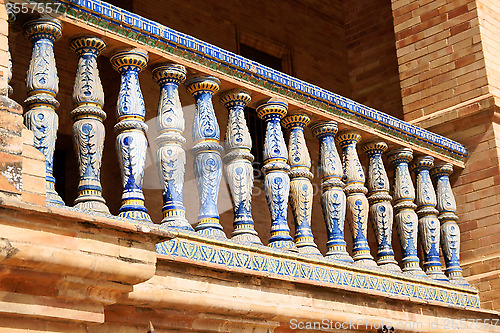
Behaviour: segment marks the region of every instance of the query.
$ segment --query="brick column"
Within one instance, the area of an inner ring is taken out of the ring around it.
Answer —
[[[500,27],[500,7],[496,0],[433,1],[421,6],[421,2],[408,0],[392,0],[392,7],[404,118],[408,121],[462,143],[469,149],[469,157],[464,170],[458,170],[452,177],[451,182],[457,203],[457,213],[461,230],[461,250],[462,266],[467,280],[480,291],[481,305],[486,308],[500,310],[500,284],[498,280],[500,273],[500,193],[500,121],[499,113],[500,79],[500,60],[498,56]]]

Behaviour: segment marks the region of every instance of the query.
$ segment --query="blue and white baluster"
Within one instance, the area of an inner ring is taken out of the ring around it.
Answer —
[[[357,144],[361,139],[361,135],[354,131],[346,130],[341,132],[337,135],[336,140],[343,151],[342,161],[343,165],[345,186],[344,191],[346,195],[347,208],[346,209],[346,217],[351,227],[353,238],[353,259],[355,263],[362,265],[373,267],[377,266],[371,255],[367,237],[368,211],[368,201],[366,197],[367,190],[365,186],[365,175],[358,156],[356,148]]]
[[[287,156],[288,154],[280,124],[281,119],[287,114],[288,104],[283,101],[271,99],[261,102],[256,109],[258,116],[266,122],[266,133],[264,147],[264,163],[262,170],[265,176],[264,183],[264,188],[271,216],[271,237],[268,244],[270,247],[297,252],[297,248],[290,234],[290,230],[287,221],[287,213],[288,199],[290,187],[290,180],[288,174],[290,168],[287,162]]]
[[[181,144],[185,143],[185,139],[182,134],[185,126],[182,107],[179,96],[178,86],[186,80],[186,70],[184,66],[176,64],[163,64],[154,68],[152,72],[154,81],[161,87],[161,93],[156,121],[158,132],[156,140],[159,145],[157,153],[157,163],[160,180],[162,186],[163,202],[162,210],[163,214],[162,225],[174,227],[187,230],[194,230],[185,217],[185,208],[183,204],[183,191],[186,156]]]
[[[192,149],[194,156],[194,173],[198,190],[200,206],[198,218],[198,223],[194,230],[202,234],[222,238],[226,238],[219,220],[217,205],[218,194],[222,172],[222,166],[221,153],[223,149],[219,143],[220,137],[220,132],[212,102],[212,97],[219,89],[220,82],[217,78],[208,76],[191,78],[186,83],[187,91],[192,94],[196,102],[196,109],[193,126],[193,140],[195,145]]]
[[[105,50],[106,46],[102,40],[96,37],[78,37],[70,43],[70,49],[78,55],[79,59],[76,77],[72,95],[74,108],[70,115],[74,122],[72,130],[76,153],[78,158],[80,179],[78,187],[78,196],[75,201],[75,207],[84,210],[95,211],[109,214],[109,210],[102,195],[102,189],[100,181],[100,173],[105,134],[103,122],[106,118],[106,114],[102,109],[104,102],[104,94],[97,66],[97,57]]]
[[[311,181],[314,175],[310,172],[311,162],[304,136],[304,129],[310,122],[310,118],[304,114],[287,115],[281,122],[290,132],[288,151],[288,162],[290,166],[289,176],[290,178],[290,202],[295,223],[295,243],[300,253],[311,255],[321,255],[315,243],[311,228],[311,224],[313,193],[313,189]]]
[[[394,176],[393,195],[395,216],[394,221],[400,240],[402,251],[402,271],[411,275],[421,277],[427,277],[420,267],[420,261],[417,254],[418,217],[414,210],[418,207],[414,204],[415,194],[415,190],[411,178],[409,170],[409,163],[413,158],[413,151],[409,148],[399,148],[391,151],[388,155],[388,160],[394,167]]]
[[[140,49],[127,49],[114,54],[110,60],[113,66],[121,75],[121,81],[116,114],[118,122],[114,127],[117,134],[116,142],[122,176],[123,186],[122,203],[118,213],[120,217],[133,219],[148,222],[152,222],[144,204],[144,196],[142,190],[143,179],[147,146],[147,140],[145,134],[148,126],[144,123],[145,113],[145,106],[139,83],[139,73],[146,67],[148,59],[147,52]]]
[[[430,170],[433,166],[433,158],[429,156],[423,156],[415,159],[412,163],[411,170],[415,173],[416,181],[416,194],[417,214],[419,218],[419,228],[420,238],[424,254],[424,261],[423,266],[426,274],[433,279],[441,281],[449,281],[443,272],[439,257],[440,235],[440,223],[437,217],[438,212],[435,207],[437,203],[436,194],[430,176]]]
[[[366,144],[362,148],[369,158],[369,164],[367,184],[368,186],[368,201],[370,205],[369,212],[369,219],[374,229],[377,241],[377,264],[382,268],[392,271],[397,271],[402,272],[397,262],[394,258],[394,252],[392,246],[393,212],[393,208],[391,204],[392,198],[389,193],[389,181],[382,159],[382,154],[386,151],[388,147],[386,143],[381,141],[374,141]]]
[[[30,39],[33,44],[32,53],[26,80],[26,88],[28,96],[25,101],[28,109],[24,116],[27,128],[34,132],[34,147],[44,154],[46,166],[46,198],[48,204],[61,205],[65,205],[60,196],[55,192],[55,179],[53,175],[53,160],[58,127],[58,116],[55,111],[59,104],[55,97],[59,89],[58,86],[59,82],[53,49],[53,43],[62,36],[62,27],[59,20],[43,18],[28,22],[24,26],[24,33]]]
[[[341,161],[335,145],[335,136],[338,131],[337,123],[333,121],[325,121],[311,125],[312,134],[320,141],[319,158],[319,170],[322,181],[321,185],[322,191],[322,204],[324,220],[326,225],[328,239],[326,244],[327,248],[326,258],[339,261],[353,263],[353,260],[348,253],[346,249],[346,243],[344,233],[344,228],[346,204],[346,197],[343,190],[344,184],[342,180],[343,172]]]
[[[254,158],[251,152],[252,142],[244,115],[244,109],[251,99],[250,95],[244,91],[240,90],[232,90],[222,95],[220,101],[227,108],[229,113],[225,139],[226,151],[223,161],[226,165],[225,175],[227,183],[230,189],[233,204],[234,218],[232,240],[242,243],[251,244],[262,244],[255,230],[251,210],[252,190],[254,177],[252,163]]]
[[[443,163],[435,166],[430,172],[436,182],[437,204],[437,208],[439,212],[438,218],[441,224],[441,244],[446,265],[445,273],[450,281],[455,284],[463,286],[469,286],[469,283],[464,279],[460,265],[460,230],[457,223],[458,217],[456,214],[456,204],[449,177],[453,172],[453,166],[448,163]]]

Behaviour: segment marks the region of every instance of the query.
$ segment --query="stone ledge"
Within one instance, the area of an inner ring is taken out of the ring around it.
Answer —
[[[224,271],[243,273],[249,275],[289,281],[323,287],[340,289],[406,301],[431,304],[450,307],[471,308],[479,308],[479,298],[475,289],[457,286],[450,283],[441,283],[428,279],[421,279],[402,273],[389,272],[379,268],[372,269],[355,265],[339,263],[276,250],[263,246],[254,245],[250,246],[243,245],[228,241],[202,238],[194,232],[178,232],[177,238],[157,244],[158,259],[167,261],[199,266]]]
[[[0,313],[10,316],[18,316],[24,319],[34,317],[47,321],[79,321],[83,323],[102,323],[104,319],[104,306],[115,303],[119,296],[131,292],[134,285],[145,281],[154,276],[156,269],[156,257],[155,244],[160,241],[171,238],[171,234],[154,225],[143,225],[110,216],[93,216],[72,208],[34,205],[16,199],[0,198]]]

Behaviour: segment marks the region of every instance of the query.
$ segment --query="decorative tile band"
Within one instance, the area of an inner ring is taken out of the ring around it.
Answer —
[[[169,256],[174,260],[182,258],[202,264],[209,263],[222,269],[238,268],[249,273],[265,273],[266,276],[307,283],[307,281],[325,284],[334,288],[345,287],[367,292],[374,291],[387,294],[387,297],[395,296],[411,298],[415,300],[439,302],[446,306],[454,306],[480,308],[479,299],[476,290],[455,287],[447,283],[442,286],[424,281],[420,282],[416,279],[410,279],[402,273],[385,273],[380,270],[372,271],[348,265],[344,266],[322,260],[313,261],[278,252],[274,253],[265,253],[273,250],[258,245],[252,246],[252,250],[240,249],[237,245],[223,246],[226,244],[210,244],[201,240],[183,238],[186,236],[179,233],[179,236],[171,240],[163,242],[157,245],[157,252]]]
[[[433,151],[460,163],[464,162],[467,155],[467,150],[463,145],[447,138],[428,131],[386,114],[316,86],[267,67],[233,53],[164,26],[158,23],[99,0],[40,0],[31,2],[45,3],[49,6],[53,6],[60,14],[77,19],[99,28],[122,36],[131,40],[183,58],[197,64],[282,96],[311,106],[332,114],[343,120],[355,122],[370,127],[380,134],[384,134]]]

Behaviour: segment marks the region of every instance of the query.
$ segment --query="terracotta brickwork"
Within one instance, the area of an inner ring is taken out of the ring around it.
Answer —
[[[499,7],[495,1],[429,1],[425,2],[400,0],[392,2],[404,115],[407,120],[464,144],[470,153],[464,170],[455,172],[453,186],[458,206],[459,224],[461,228],[461,250],[464,273],[472,284],[480,290],[482,306],[489,309],[499,309],[498,285],[500,245],[498,241],[500,234],[500,136],[498,121],[499,62],[498,51]]]
[[[455,1],[437,0],[424,2],[405,0],[393,0],[392,4],[398,61],[400,75],[403,110],[405,120],[410,121],[423,117],[485,94],[489,92],[484,59],[483,48],[480,36],[478,15],[476,1]]]
[[[379,0],[361,1],[351,0],[343,2],[345,36],[349,69],[350,97],[359,102],[399,118],[403,118],[400,87],[396,53],[393,23],[389,0]]]

